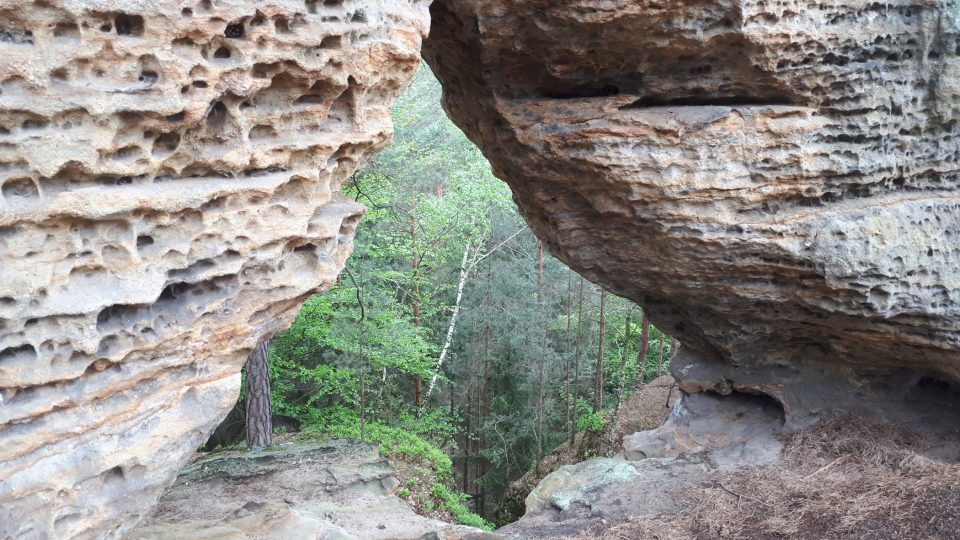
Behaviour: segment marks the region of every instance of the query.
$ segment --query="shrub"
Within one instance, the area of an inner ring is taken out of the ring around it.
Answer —
[[[478,515],[471,512],[466,505],[469,496],[450,489],[448,485],[452,480],[452,462],[444,452],[411,430],[389,426],[379,421],[371,421],[366,426],[364,432],[364,442],[377,444],[382,454],[388,458],[400,457],[404,460],[424,464],[436,480],[429,493],[436,502],[429,497],[421,497],[419,503],[427,512],[437,507],[450,513],[459,523],[485,530],[492,530],[494,526]],[[304,428],[305,432],[321,433],[334,438],[360,439],[359,418],[355,410],[340,406],[334,406],[321,409],[315,409]],[[408,487],[402,488],[399,493],[402,498],[410,497],[410,489],[417,485],[417,479],[407,480]]]
[[[603,433],[606,426],[606,422],[603,411],[593,412],[592,408],[588,402],[582,398],[578,398],[576,407],[577,411],[577,419],[576,426],[578,431],[588,431],[597,434]]]
[[[493,524],[485,520],[480,516],[474,513],[470,512],[465,503],[469,497],[465,494],[452,491],[443,484],[437,483],[432,486],[431,491],[432,495],[441,502],[441,508],[449,512],[456,518],[459,523],[488,531],[494,530]]]

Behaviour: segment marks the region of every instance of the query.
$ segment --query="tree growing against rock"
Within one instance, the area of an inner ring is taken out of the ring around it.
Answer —
[[[252,449],[265,447],[271,445],[273,432],[271,390],[269,364],[269,341],[260,341],[255,347],[248,359],[245,368],[245,396],[246,438],[247,446]]]

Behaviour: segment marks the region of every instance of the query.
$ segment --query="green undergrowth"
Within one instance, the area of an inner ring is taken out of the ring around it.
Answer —
[[[452,461],[441,449],[426,438],[421,425],[411,418],[401,419],[402,426],[396,427],[377,420],[367,422],[361,438],[359,418],[353,410],[338,406],[322,409],[311,423],[303,426],[303,432],[317,434],[332,438],[361,440],[367,443],[378,445],[380,452],[396,467],[403,486],[397,493],[421,513],[433,517],[442,517],[446,513],[461,524],[489,531],[494,529],[494,525],[468,509],[467,503],[469,496],[453,488]]]

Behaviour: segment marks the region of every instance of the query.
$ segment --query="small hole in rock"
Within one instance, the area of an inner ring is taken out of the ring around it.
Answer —
[[[2,185],[2,193],[3,197],[8,199],[13,197],[29,199],[33,199],[39,197],[39,191],[37,185],[32,179],[26,178],[21,178],[8,181]]]
[[[225,124],[228,116],[228,112],[224,103],[217,101],[208,114],[206,121],[207,127],[214,129],[221,129]]]
[[[53,33],[55,39],[72,40],[79,39],[80,35],[79,27],[75,23],[69,22],[56,23]]]
[[[235,23],[227,25],[224,34],[226,38],[231,38],[236,39],[243,38],[244,34],[244,27],[242,23]]]
[[[149,246],[154,244],[154,240],[151,236],[147,235],[139,235],[136,240],[136,246],[139,251]]]
[[[154,142],[152,152],[154,155],[171,153],[178,147],[180,140],[180,135],[177,133],[165,133],[157,138]]]
[[[268,125],[257,125],[249,130],[248,138],[252,140],[269,138],[276,137],[277,133],[273,127]]]
[[[159,76],[157,72],[149,70],[143,70],[140,74],[137,81],[148,84],[153,84],[158,80]]]
[[[342,40],[341,36],[327,36],[322,39],[320,45],[321,48],[332,49],[339,49],[342,44]]]
[[[309,95],[304,95],[295,100],[294,104],[307,104],[312,105],[321,104],[325,101],[323,95],[307,94]]]
[[[221,59],[228,59],[232,56],[230,50],[226,47],[219,47],[214,54],[214,58]]]
[[[115,19],[114,24],[118,35],[142,36],[144,32],[144,22],[143,17],[136,15],[118,14]]]
[[[20,346],[7,348],[0,351],[0,363],[2,363],[13,360],[28,363],[35,360],[37,355],[35,347],[30,344],[25,344]]]

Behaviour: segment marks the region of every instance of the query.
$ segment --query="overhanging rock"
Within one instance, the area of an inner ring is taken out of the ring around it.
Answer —
[[[789,426],[804,425],[824,415],[875,412],[874,404],[892,404],[895,410],[915,396],[950,394],[944,384],[960,382],[960,38],[960,4],[953,0],[816,4],[800,1],[769,3],[740,0],[652,3],[628,0],[556,2],[545,0],[437,0],[431,7],[433,26],[424,54],[445,87],[445,109],[492,161],[496,174],[509,183],[524,216],[554,254],[597,283],[644,306],[657,326],[682,339],[686,353],[672,370],[687,391],[768,393],[783,405]]]

